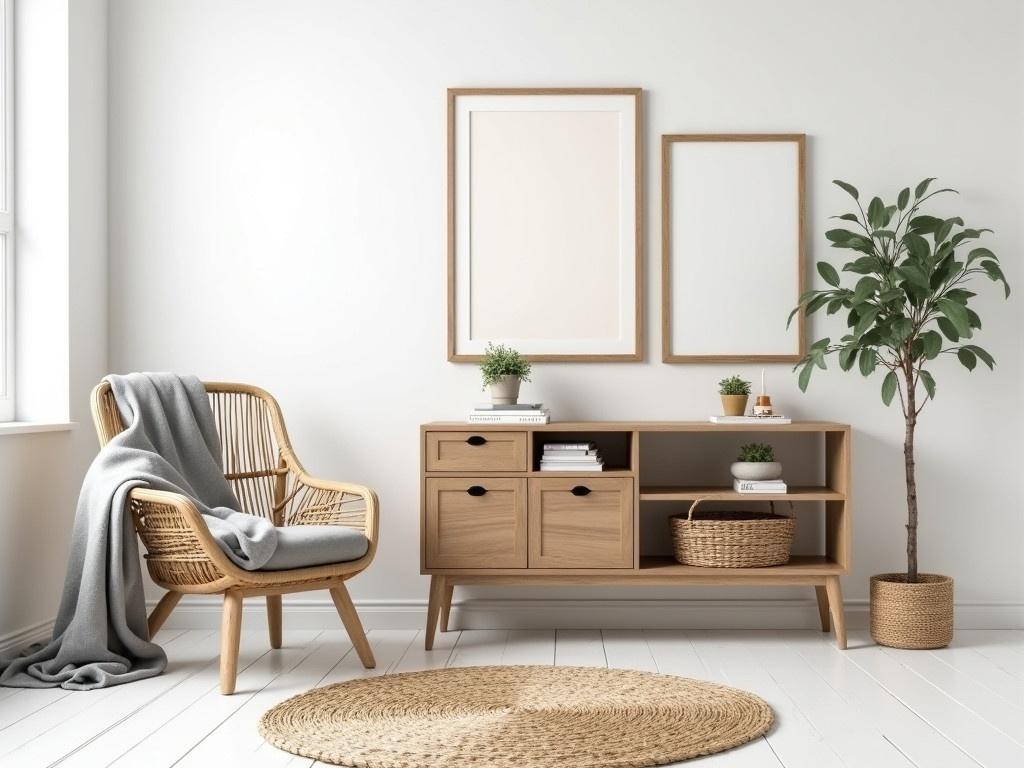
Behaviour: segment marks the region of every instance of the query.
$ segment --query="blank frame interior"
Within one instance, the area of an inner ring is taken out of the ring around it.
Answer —
[[[450,89],[449,96],[449,300],[448,354],[450,360],[478,360],[488,342],[509,344],[533,360],[639,360],[639,126],[639,89],[499,89]]]
[[[804,355],[803,314],[786,329],[786,320],[804,288],[804,134],[751,135],[666,135],[662,137],[663,292],[662,301],[663,361],[668,362],[795,362]]]

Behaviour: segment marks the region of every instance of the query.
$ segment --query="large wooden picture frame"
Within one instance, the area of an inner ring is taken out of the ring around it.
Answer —
[[[488,342],[511,345],[532,361],[633,361],[642,360],[642,221],[641,88],[452,88],[447,92],[448,142],[448,220],[447,353],[450,361],[478,361]]]
[[[799,312],[788,329],[785,321],[804,289],[805,136],[801,134],[731,134],[689,135],[662,135],[662,341],[664,362],[796,362],[805,354],[804,315]]]

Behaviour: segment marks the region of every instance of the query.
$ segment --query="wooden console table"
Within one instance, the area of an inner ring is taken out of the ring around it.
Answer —
[[[717,425],[705,422],[587,422],[556,422],[545,425],[472,425],[461,422],[434,422],[421,426],[421,573],[431,575],[425,646],[431,649],[437,625],[446,632],[454,586],[475,584],[630,585],[700,584],[705,585],[807,585],[815,588],[822,630],[828,632],[831,618],[838,648],[846,648],[845,625],[839,577],[847,572],[850,560],[850,488],[851,437],[849,425],[829,422],[796,422],[789,425]],[[644,556],[640,520],[642,506],[659,502],[691,502],[697,500],[821,502],[824,508],[824,554],[794,555],[786,565],[763,568],[723,569],[681,565],[671,557]],[[738,494],[729,486],[641,486],[641,461],[650,460],[643,446],[645,434],[672,433],[687,441],[701,441],[710,433],[758,433],[749,437],[763,441],[771,433],[802,433],[824,450],[822,485],[790,487],[788,494]],[[605,459],[604,472],[540,472],[539,464],[544,442],[585,441],[595,442]]]

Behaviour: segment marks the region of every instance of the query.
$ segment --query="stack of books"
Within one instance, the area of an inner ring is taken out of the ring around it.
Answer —
[[[588,471],[603,472],[603,461],[594,443],[590,442],[558,442],[544,444],[540,467],[541,471],[570,471],[575,472]]]
[[[541,403],[531,404],[505,404],[499,405],[487,403],[475,406],[473,411],[469,414],[468,422],[479,424],[548,424],[550,419],[550,412]]]
[[[772,494],[787,493],[787,485],[782,479],[774,480],[767,480],[757,481],[734,479],[734,488],[736,492],[753,494],[762,493],[768,493]]]
[[[732,416],[714,415],[709,417],[710,422],[716,424],[792,424],[792,419],[780,414],[779,415],[761,416],[750,415],[740,416]]]

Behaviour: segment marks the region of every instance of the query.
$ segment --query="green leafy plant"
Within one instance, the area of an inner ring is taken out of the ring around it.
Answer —
[[[734,374],[734,376],[720,380],[719,385],[721,395],[750,395],[750,382],[744,380]]]
[[[762,443],[741,444],[739,451],[738,462],[755,462],[759,463],[775,461],[773,448],[770,444]]]
[[[530,382],[531,363],[524,359],[517,350],[501,345],[493,345],[489,341],[480,364],[484,388],[496,382],[502,377],[510,375],[518,377],[522,381]]]
[[[977,295],[967,288],[978,274],[1002,284],[1007,298],[1011,291],[994,252],[971,244],[992,230],[965,227],[962,217],[941,218],[919,212],[922,205],[935,196],[957,191],[943,188],[929,193],[932,177],[899,192],[893,205],[875,196],[864,210],[856,187],[841,180],[833,181],[856,201],[858,212],[832,217],[855,224],[855,229],[833,229],[824,233],[834,248],[849,250],[857,255],[840,269],[855,276],[845,286],[838,270],[826,261],[817,262],[817,270],[829,288],[804,292],[789,319],[802,309],[808,316],[825,308],[829,316],[845,309],[848,331],[836,344],[828,337],[817,340],[796,367],[800,369],[798,384],[805,391],[815,368],[826,369],[826,356],[836,354],[843,372],[856,367],[865,378],[879,369],[884,372],[880,397],[888,407],[898,394],[905,421],[904,455],[907,498],[907,582],[918,582],[917,541],[918,512],[914,450],[915,427],[923,407],[936,396],[936,381],[928,366],[943,355],[953,355],[971,372],[980,360],[991,369],[996,362],[986,350],[970,342],[983,323],[969,303]]]

